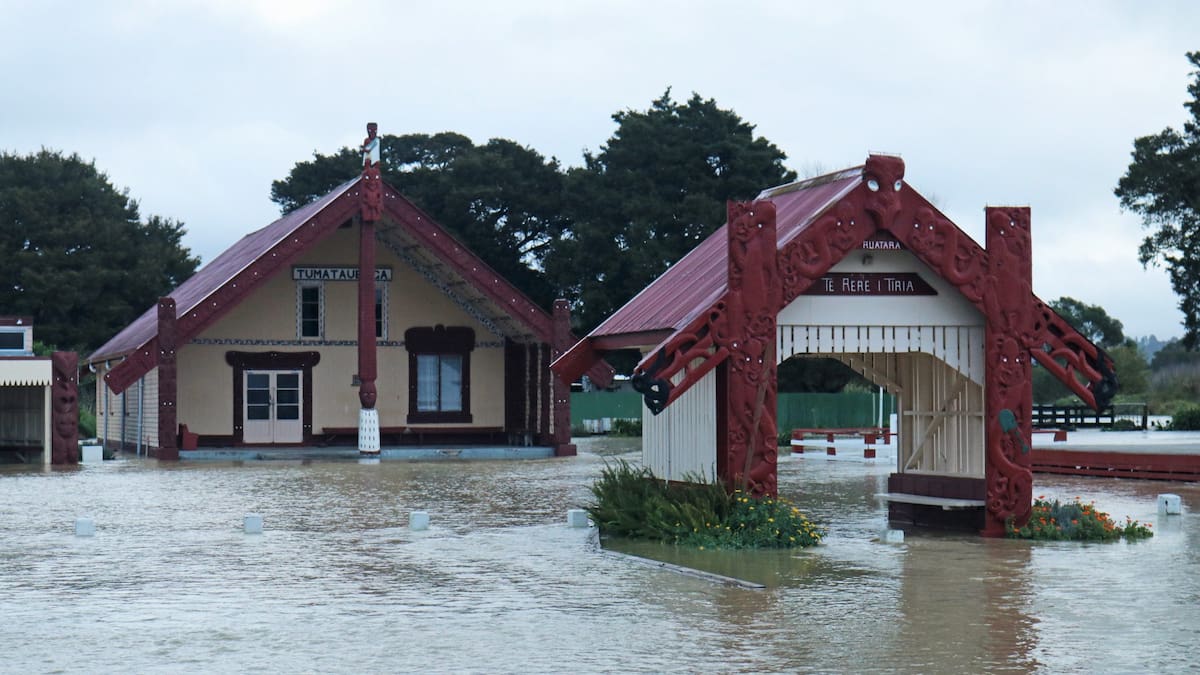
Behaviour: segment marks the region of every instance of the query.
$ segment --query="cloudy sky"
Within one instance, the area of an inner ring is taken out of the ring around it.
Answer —
[[[1133,138],[1182,125],[1189,71],[1184,52],[1200,49],[1200,2],[952,2],[562,1],[322,2],[315,0],[148,0],[100,1],[0,0],[0,150],[27,154],[43,147],[83,155],[140,202],[142,211],[184,221],[187,245],[206,262],[240,237],[279,216],[268,189],[298,161],[361,141],[365,121],[377,120],[383,133],[457,131],[481,143],[494,136],[511,139],[570,165],[579,165],[584,150],[598,150],[615,128],[610,114],[623,109],[644,109],[670,86],[679,100],[695,92],[735,111],[788,155],[788,165],[803,174],[859,164],[871,150],[898,153],[906,159],[908,183],[933,200],[961,227],[982,243],[984,205],[1029,204],[1033,214],[1035,291],[1046,301],[1066,295],[1104,307],[1134,335],[1179,336],[1181,315],[1163,270],[1144,270],[1135,257],[1143,233],[1138,217],[1122,213],[1111,191],[1127,167]]]

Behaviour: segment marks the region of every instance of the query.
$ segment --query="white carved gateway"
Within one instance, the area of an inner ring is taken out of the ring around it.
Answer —
[[[777,362],[794,356],[835,358],[897,396],[900,419],[897,471],[976,477],[984,476],[984,320],[981,314],[952,287],[904,250],[866,251],[847,257],[833,268],[816,293],[800,296],[779,314],[777,332]]]

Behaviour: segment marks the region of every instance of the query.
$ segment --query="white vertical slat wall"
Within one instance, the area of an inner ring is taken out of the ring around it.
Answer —
[[[779,362],[796,355],[837,359],[897,396],[900,416],[897,471],[982,478],[985,468],[984,407],[984,328],[980,326],[902,326],[780,325],[777,330]]]
[[[984,380],[983,354],[984,326],[908,325],[886,326],[854,325],[782,325],[778,326],[777,361],[781,362],[794,355],[829,356],[840,354],[879,354],[919,352],[931,355],[960,372],[976,383],[982,384]]]
[[[716,370],[706,375],[659,415],[653,415],[643,405],[643,465],[651,470],[656,477],[677,481],[695,479],[698,475],[710,482],[715,481],[716,453]],[[682,373],[674,379],[682,380]]]
[[[899,376],[905,393],[901,394],[901,424],[898,462],[900,471],[959,476],[983,477],[985,468],[984,387],[948,365],[926,354],[914,353],[898,356]]]

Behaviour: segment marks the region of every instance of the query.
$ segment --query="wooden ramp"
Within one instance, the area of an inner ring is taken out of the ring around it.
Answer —
[[[1200,454],[1176,454],[1110,451],[1086,449],[1058,450],[1036,449],[1032,450],[1032,467],[1035,472],[1075,475],[1181,481],[1200,481]]]

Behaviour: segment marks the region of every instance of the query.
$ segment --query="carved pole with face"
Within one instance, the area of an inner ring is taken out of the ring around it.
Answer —
[[[376,384],[375,254],[375,224],[382,212],[382,189],[379,165],[379,140],[376,135],[377,127],[374,122],[367,125],[368,135],[362,146],[363,165],[359,188],[360,215],[359,219],[360,229],[358,294],[358,364],[360,411],[358,442],[360,454],[377,456],[380,452],[380,438],[378,412],[375,407],[377,397]]]

